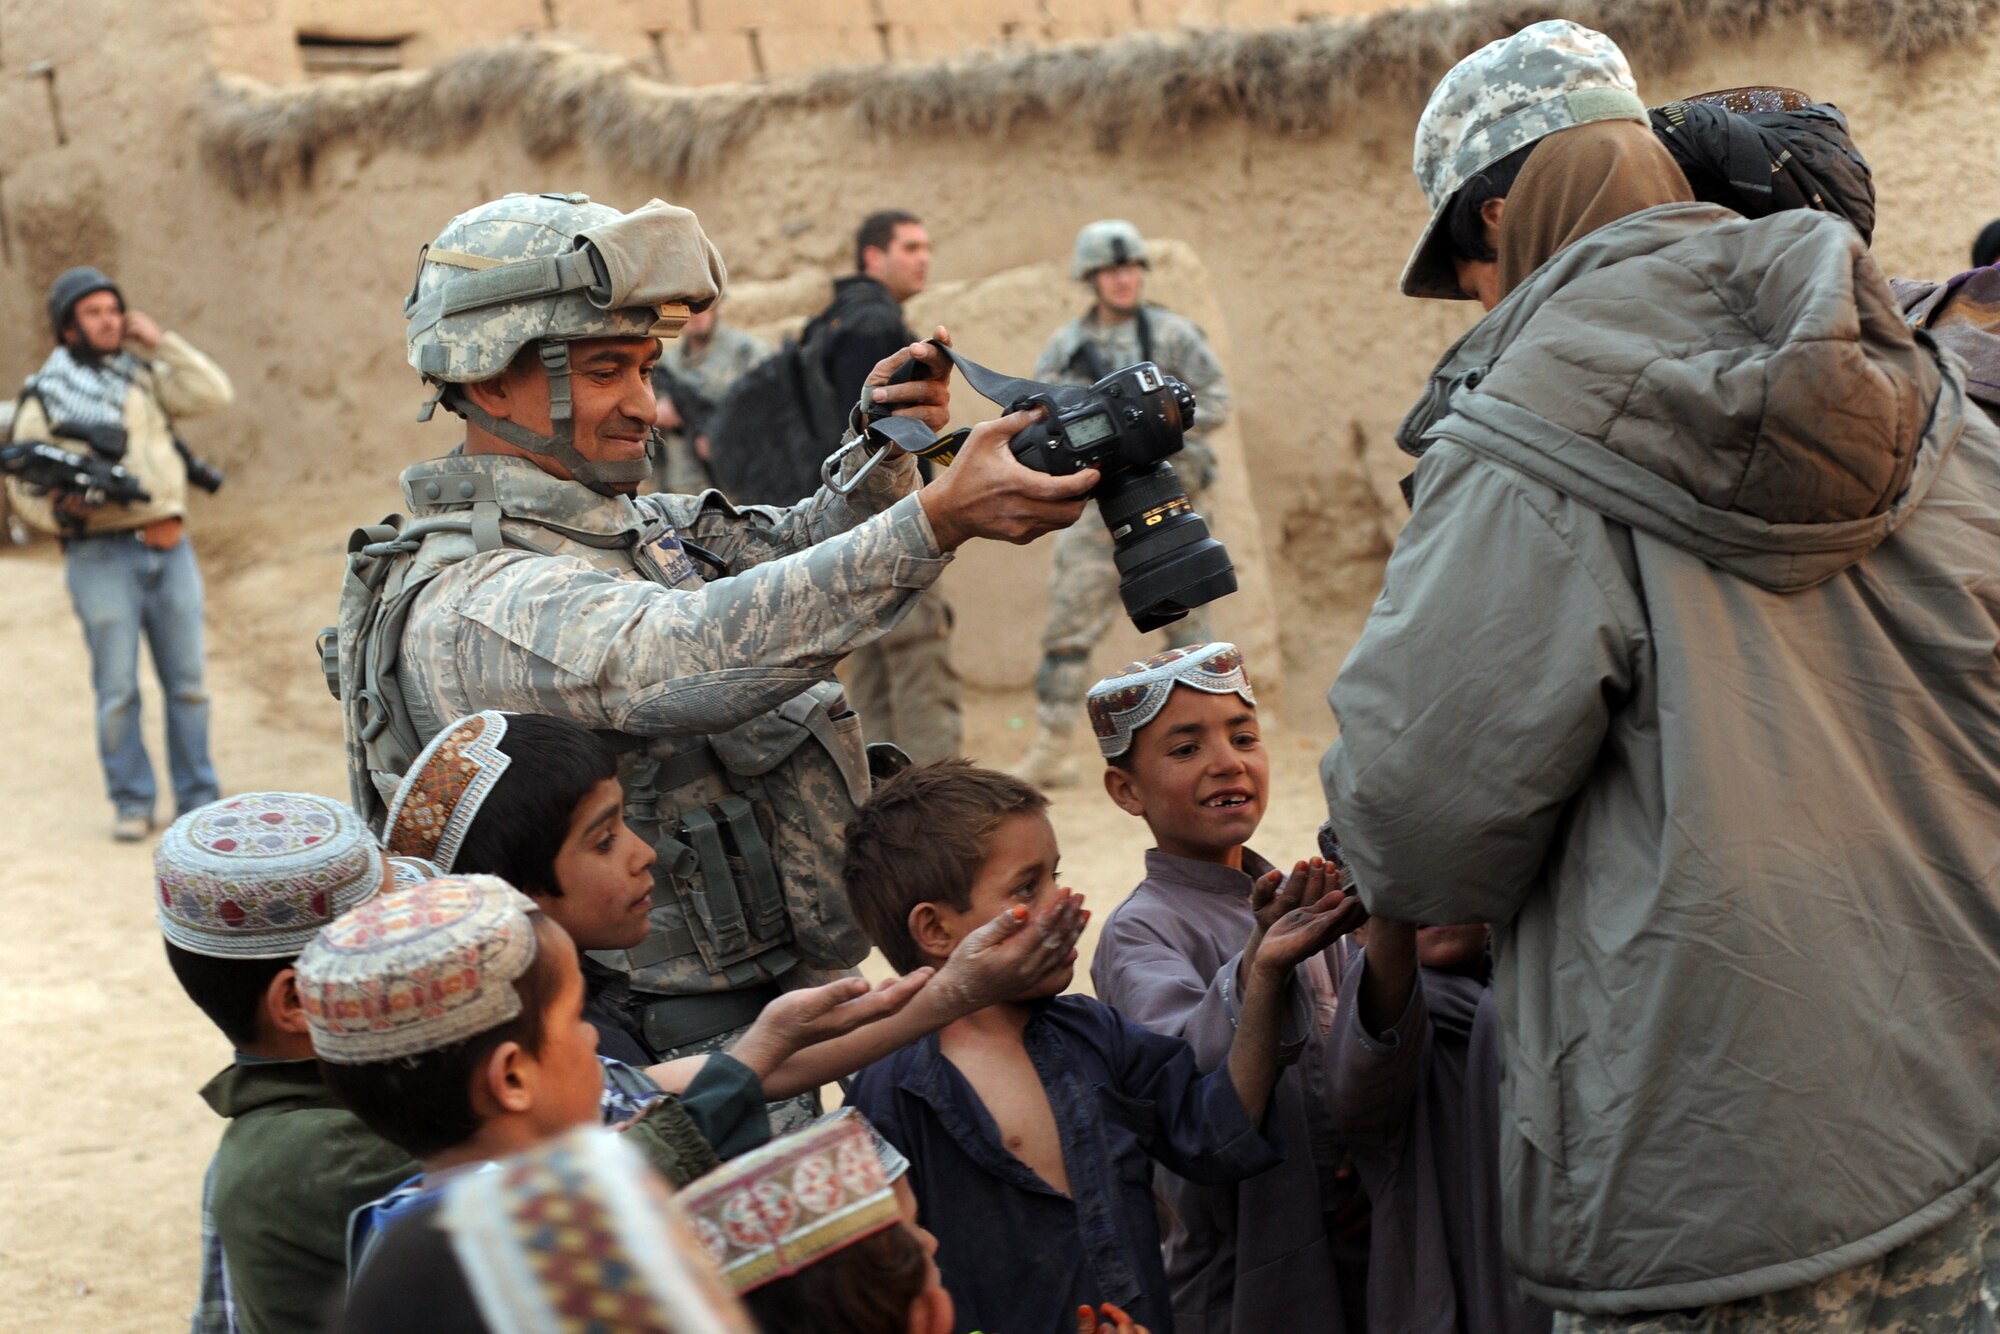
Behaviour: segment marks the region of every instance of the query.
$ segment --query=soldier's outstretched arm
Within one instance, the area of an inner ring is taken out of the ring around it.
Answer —
[[[699,498],[666,495],[639,500],[656,506],[683,534],[722,559],[728,572],[735,573],[809,547],[884,511],[916,488],[920,479],[914,458],[897,451],[871,470],[860,486],[846,496],[826,486],[793,507],[733,506],[710,494]],[[927,341],[908,345],[877,364],[866,380],[863,393],[882,396],[875,401],[892,405],[896,414],[921,420],[932,432],[942,430],[949,420],[951,363]],[[930,367],[930,378],[890,385],[890,378],[913,359]],[[841,481],[848,481],[873,451],[852,450],[842,464]],[[934,335],[949,344],[950,334],[940,325]]]
[[[406,682],[426,698],[457,706],[555,714],[584,724],[639,735],[705,734],[729,729],[771,710],[830,674],[841,658],[887,633],[940,574],[952,551],[975,536],[1021,543],[1075,521],[1099,475],[1092,469],[1061,479],[1027,469],[1006,446],[1032,415],[1022,412],[976,426],[953,466],[925,489],[843,534],[693,589],[615,577],[572,558],[507,551],[478,555],[431,581],[411,611],[414,634],[450,636],[444,652],[404,651]]]
[[[411,610],[412,635],[450,640],[433,653],[405,648],[403,669],[419,694],[453,705],[555,714],[592,727],[642,735],[693,735],[727,730],[772,709],[830,675],[841,658],[889,631],[948,563],[918,499],[913,495],[852,529],[790,555],[696,587],[675,588],[639,579],[622,579],[573,558],[506,551],[475,556],[432,580]]]

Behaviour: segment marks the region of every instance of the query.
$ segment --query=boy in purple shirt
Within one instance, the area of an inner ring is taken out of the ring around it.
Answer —
[[[1163,1334],[1171,1318],[1151,1181],[1153,1161],[1199,1181],[1225,1184],[1269,1170],[1281,1161],[1280,1150],[1258,1130],[1279,1068],[1278,1010],[1295,965],[1326,947],[1345,921],[1338,893],[1299,897],[1325,886],[1324,872],[1298,878],[1280,913],[1246,931],[1238,1030],[1225,1062],[1204,1077],[1186,1043],[1147,1031],[1092,998],[1063,995],[1068,968],[1030,992],[981,1010],[861,1071],[849,1099],[913,1163],[909,1178],[957,1311],[957,1327],[1029,1334],[1075,1327],[1078,1307],[1111,1301]],[[863,927],[899,972],[943,963],[969,934],[1003,913],[1023,914],[1070,892],[1056,887],[1058,851],[1042,793],[1019,780],[957,760],[907,770],[882,786],[847,829],[846,889]]]
[[[1273,897],[1280,877],[1248,844],[1260,823],[1269,789],[1269,765],[1259,731],[1254,695],[1240,651],[1229,643],[1166,652],[1099,683],[1089,691],[1087,710],[1103,756],[1105,790],[1121,809],[1146,821],[1157,845],[1146,854],[1147,876],[1110,916],[1098,944],[1091,972],[1098,996],[1147,1029],[1187,1040],[1201,1070],[1214,1069],[1226,1059],[1238,1020],[1239,946],[1253,925],[1258,903]],[[1156,1185],[1174,1221],[1165,1242],[1176,1334],[1253,1334],[1268,1329],[1365,1330],[1368,1203],[1335,1130],[1329,1104],[1337,996],[1351,956],[1344,938],[1303,960],[1289,993],[1284,1036],[1298,1055],[1274,1088],[1269,1123],[1290,1149],[1287,1163],[1235,1184],[1203,1184],[1162,1167]],[[1359,904],[1343,908],[1344,930],[1359,921]]]

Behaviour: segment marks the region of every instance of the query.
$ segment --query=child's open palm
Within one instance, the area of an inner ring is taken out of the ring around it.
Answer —
[[[1253,888],[1251,904],[1257,925],[1250,945],[1246,950],[1246,961],[1287,972],[1362,924],[1367,916],[1358,898],[1343,893],[1339,871],[1320,858],[1300,862],[1281,880],[1275,870],[1260,879]]]

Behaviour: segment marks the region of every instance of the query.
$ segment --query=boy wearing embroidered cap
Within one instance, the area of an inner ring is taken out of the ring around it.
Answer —
[[[197,1333],[318,1330],[346,1278],[344,1230],[348,1214],[409,1175],[411,1156],[385,1141],[338,1104],[321,1079],[300,1003],[294,968],[297,954],[335,917],[381,892],[395,870],[355,812],[339,802],[307,794],[253,792],[202,807],[174,821],[155,848],[155,899],[168,962],[190,998],[215,1022],[237,1051],[232,1064],[201,1089],[204,1100],[229,1122],[204,1182],[202,1294],[192,1327]]]
[[[1258,1129],[1280,1064],[1279,1013],[1293,967],[1329,944],[1344,924],[1323,868],[1301,876],[1287,910],[1247,934],[1239,1030],[1223,1065],[1203,1076],[1187,1043],[1143,1029],[1093,998],[1063,995],[1071,969],[956,1022],[860,1072],[850,1088],[850,1102],[913,1162],[910,1179],[927,1225],[940,1237],[939,1261],[964,1329],[1049,1330],[1073,1323],[1079,1306],[1114,1301],[1151,1328],[1167,1329],[1171,1312],[1148,1162],[1213,1185],[1239,1181],[1277,1166],[1281,1155]],[[1044,795],[1020,779],[958,760],[909,769],[883,785],[847,829],[845,886],[866,931],[899,971],[948,960],[970,935],[1001,914],[1021,914],[1070,893],[1056,884],[1058,851]]]
[[[647,909],[655,897],[654,849],[628,827],[615,756],[596,734],[567,718],[486,711],[459,719],[444,728],[413,763],[391,801],[386,834],[390,849],[426,860],[441,873],[495,874],[525,893],[571,936],[579,951],[618,951],[633,947],[648,931]],[[724,1032],[664,1053],[650,1046],[645,1002],[634,1002],[626,975],[586,953],[580,960],[586,986],[585,1018],[599,1031],[599,1054],[641,1068],[668,1091],[682,1092],[710,1054],[727,1051],[763,1072],[762,1083],[780,1129],[821,1087],[999,997],[1036,984],[1061,961],[1083,928],[1080,905],[1053,905],[1030,923],[998,918],[977,947],[959,952],[934,981],[926,968],[869,993],[854,978],[782,994],[741,1034]],[[861,1027],[841,1036],[828,1017],[847,1027],[850,1016]]]
[[[1120,809],[1145,820],[1157,843],[1146,855],[1146,877],[1108,918],[1091,965],[1099,998],[1146,1028],[1187,1041],[1203,1071],[1226,1063],[1236,1031],[1242,994],[1242,948],[1262,912],[1283,911],[1319,862],[1298,864],[1291,885],[1248,845],[1268,802],[1269,762],[1261,741],[1254,693],[1242,655],[1232,643],[1213,643],[1164,653],[1095,684],[1087,693],[1086,712],[1106,763],[1104,788]],[[1284,1164],[1239,1183],[1200,1185],[1160,1168],[1155,1184],[1174,1220],[1164,1243],[1177,1331],[1252,1331],[1308,1324],[1334,1331],[1364,1329],[1368,1247],[1362,1233],[1369,1207],[1326,1112],[1325,1099],[1334,1003],[1351,954],[1344,936],[1299,964],[1289,998],[1299,1055],[1273,1088],[1270,1125],[1293,1156]],[[1341,896],[1343,927],[1358,924],[1360,904]]]
[[[391,1227],[377,1255],[357,1278],[338,1328],[348,1334],[541,1334],[560,1329],[616,1330],[618,1334],[755,1334],[755,1328],[708,1259],[684,1212],[623,1136],[584,1127],[451,1184],[426,1208]]]
[[[685,1190],[677,1201],[725,1279],[745,1301],[764,1334],[950,1334],[954,1307],[932,1258],[938,1243],[907,1213],[887,1170],[885,1154],[907,1171],[900,1154],[876,1136],[861,1114],[849,1108],[728,1164]]]
[[[348,1241],[349,1266],[358,1271],[382,1225],[424,1203],[445,1180],[581,1124],[624,1120],[656,1169],[678,1185],[717,1165],[719,1151],[741,1152],[770,1134],[756,1075],[731,1059],[709,1061],[683,1101],[665,1096],[641,1073],[597,1058],[595,1031],[582,1019],[583,987],[574,943],[525,896],[494,876],[439,878],[377,897],[329,926],[299,960],[297,989],[327,1085],[366,1125],[416,1158],[423,1171],[354,1214]]]

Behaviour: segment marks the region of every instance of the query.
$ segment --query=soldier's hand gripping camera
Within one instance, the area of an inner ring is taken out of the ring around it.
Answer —
[[[1180,450],[1197,408],[1192,390],[1148,361],[1115,371],[1086,388],[1002,376],[933,341],[961,369],[972,388],[1010,413],[1042,407],[1046,417],[1015,435],[1009,448],[1026,467],[1058,477],[1095,467],[1103,476],[1091,494],[1112,537],[1123,605],[1138,630],[1149,631],[1182,619],[1191,610],[1237,590],[1237,579],[1225,547],[1211,536],[1167,458]],[[947,464],[966,438],[964,429],[935,439],[919,424],[870,406],[869,431],[918,456]],[[930,374],[925,363],[912,360],[891,383]],[[833,487],[840,454],[828,460],[823,477]],[[836,489],[851,489],[874,460]]]

